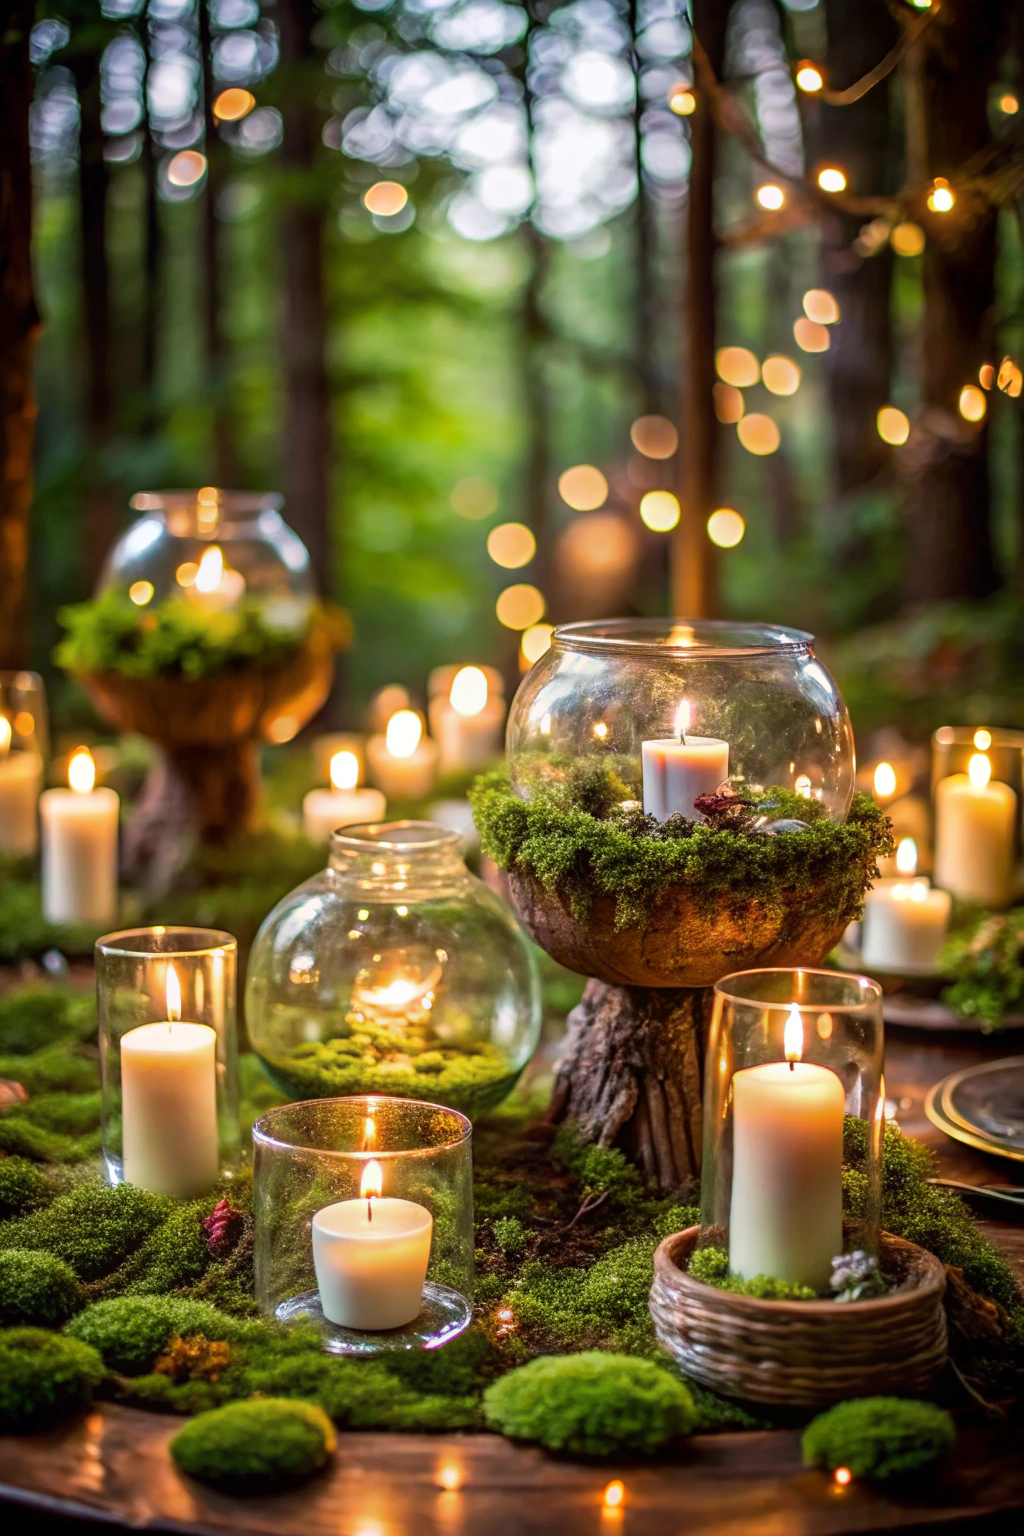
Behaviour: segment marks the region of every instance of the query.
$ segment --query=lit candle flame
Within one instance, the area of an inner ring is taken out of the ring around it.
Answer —
[[[844,1466],[835,1469],[834,1476],[834,1480],[839,1486],[844,1487],[850,1484],[853,1475],[850,1469]]]
[[[984,753],[976,753],[970,758],[968,766],[968,774],[972,788],[977,791],[983,790],[989,782],[991,775],[991,764],[989,758]]]
[[[681,743],[685,745],[686,737],[690,730],[691,722],[691,706],[688,700],[683,699],[677,712],[675,727],[676,733],[679,737]]]
[[[332,786],[339,791],[351,790],[355,788],[359,778],[359,763],[356,754],[350,751],[344,750],[336,753],[331,757],[329,769]]]
[[[366,1165],[361,1178],[360,1189],[360,1197],[366,1199],[368,1220],[372,1222],[372,1199],[381,1195],[382,1187],[382,1167],[376,1160],[371,1159]]]
[[[974,732],[973,744],[980,753],[986,751],[992,746],[992,736],[990,731],[984,728],[980,728]]]
[[[167,1018],[170,1024],[181,1020],[181,992],[180,983],[173,965],[169,963],[166,978],[166,998]]]
[[[624,1483],[620,1480],[615,1480],[606,1485],[603,1497],[603,1504],[606,1509],[617,1509],[622,1506],[625,1496],[625,1490]]]
[[[895,859],[898,874],[902,876],[914,876],[917,871],[918,854],[915,840],[909,836],[901,839],[897,847]]]
[[[196,589],[201,592],[206,593],[215,591],[221,583],[224,567],[223,555],[219,547],[215,544],[209,546],[204,552],[200,560],[194,582]]]
[[[784,1050],[785,1056],[791,1067],[802,1058],[804,1039],[804,1030],[802,1017],[795,1001],[791,1006],[784,1030]]]
[[[449,697],[453,709],[459,714],[465,717],[471,717],[480,713],[486,705],[488,697],[488,684],[486,674],[477,666],[465,666],[456,673],[451,685]]]
[[[419,715],[415,711],[403,708],[392,715],[387,724],[385,735],[387,750],[393,756],[399,758],[409,758],[414,754],[422,736],[423,728]]]
[[[95,764],[91,754],[87,748],[81,747],[72,754],[68,767],[68,780],[71,790],[79,794],[85,794],[93,791],[96,775]]]
[[[10,721],[6,716],[0,715],[0,758],[5,757],[11,745],[12,735],[12,729]]]
[[[880,798],[889,798],[895,793],[897,782],[895,771],[892,765],[887,762],[880,762],[874,770],[873,785],[875,795]]]

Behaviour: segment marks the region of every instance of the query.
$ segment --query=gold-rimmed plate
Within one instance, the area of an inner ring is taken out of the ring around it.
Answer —
[[[980,1064],[954,1073],[933,1086],[924,1102],[928,1119],[947,1135],[979,1150],[1024,1163],[1024,1057],[1013,1057]]]

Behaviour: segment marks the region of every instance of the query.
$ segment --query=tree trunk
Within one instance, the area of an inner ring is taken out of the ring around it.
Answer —
[[[31,255],[32,191],[29,144],[29,113],[34,90],[29,54],[29,35],[35,16],[34,0],[12,0],[0,38],[0,668],[22,668],[29,660],[27,585],[29,512],[32,493],[32,453],[35,413],[32,385],[32,353],[39,320],[33,297]]]
[[[521,320],[521,389],[526,428],[526,459],[523,471],[523,491],[526,519],[535,537],[536,549],[533,565],[533,579],[550,603],[553,568],[548,498],[550,493],[551,459],[551,403],[548,397],[546,361],[547,326],[542,307],[542,295],[547,275],[549,252],[545,238],[529,220],[523,227],[531,265],[523,294]]]
[[[144,182],[144,216],[141,333],[141,360],[142,406],[139,427],[144,436],[156,434],[159,418],[158,389],[158,353],[160,254],[161,245],[159,204],[157,194],[157,173],[151,128],[147,116],[142,130],[143,138],[141,165]]]
[[[549,1117],[556,1121],[570,1120],[577,1124],[584,1139],[602,1146],[617,1146],[664,1192],[680,1190],[689,1196],[695,1193],[700,1171],[702,1143],[702,1085],[710,989],[649,988],[611,985],[594,979],[588,981],[580,1004],[569,1015],[563,1055],[557,1075]]]
[[[203,331],[208,393],[212,404],[212,421],[214,478],[218,486],[227,487],[238,483],[237,454],[227,372],[227,351],[223,331],[221,270],[222,266],[221,229],[217,209],[224,182],[224,157],[212,105],[217,94],[213,75],[210,0],[199,0],[199,30],[203,77],[203,98],[207,168],[201,216],[203,261],[205,279],[203,293]]]

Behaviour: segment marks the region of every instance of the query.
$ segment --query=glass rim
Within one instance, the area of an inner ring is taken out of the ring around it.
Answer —
[[[400,1098],[394,1095],[366,1094],[298,1100],[275,1106],[265,1111],[254,1120],[251,1133],[254,1145],[258,1141],[261,1146],[284,1152],[308,1153],[321,1157],[357,1162],[419,1158],[456,1150],[472,1137],[472,1122],[459,1111],[432,1101]],[[459,1134],[451,1139],[427,1146],[393,1150],[379,1148],[346,1150],[305,1145],[273,1135],[265,1127],[277,1117],[313,1106],[339,1105],[362,1106],[364,1119],[382,1104],[413,1106],[451,1116],[459,1125]]]
[[[650,655],[671,656],[675,659],[704,660],[737,656],[794,655],[807,650],[813,644],[814,636],[806,631],[776,625],[725,620],[640,618],[589,621],[557,626],[552,637],[552,646],[597,654]]]
[[[766,1009],[787,1010],[796,1005],[801,1013],[861,1012],[879,1008],[884,994],[882,987],[873,979],[856,973],[836,971],[820,967],[758,967],[726,975],[714,985],[714,993],[733,1003]],[[840,1002],[806,1002],[793,998],[788,1001],[778,1001],[746,995],[731,989],[727,984],[741,981],[745,978],[797,974],[807,976],[856,982],[866,995],[860,1001]]]
[[[355,823],[331,833],[330,850],[356,853],[422,851],[437,851],[455,846],[460,842],[460,833],[427,820],[415,819],[400,819],[392,821]],[[405,834],[389,836],[385,834]]]
[[[36,685],[42,686],[43,679],[40,673],[28,668],[0,668],[0,685],[12,684],[18,691],[25,691],[30,687]]]
[[[280,511],[285,502],[283,496],[275,492],[259,492],[210,488],[217,491],[215,504],[219,517],[250,513],[256,515],[268,511]],[[136,492],[129,499],[130,509],[140,512],[160,512],[185,509],[190,510],[197,506],[201,487],[191,488],[160,488]]]
[[[237,954],[237,939],[226,931],[202,928],[186,925],[152,925],[117,931],[101,936],[95,943],[96,954],[136,959],[185,959],[228,952]],[[129,942],[146,936],[153,938],[168,936],[179,939],[186,935],[202,936],[204,943],[178,949],[145,947]]]

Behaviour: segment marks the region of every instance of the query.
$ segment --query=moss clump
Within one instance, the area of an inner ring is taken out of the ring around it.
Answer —
[[[320,1409],[311,1404],[279,1399],[267,1399],[233,1404],[198,1415],[177,1434],[170,1444],[171,1456],[181,1473],[238,1492],[258,1493],[300,1482],[324,1466],[334,1451],[337,1442],[332,1423]]]
[[[744,1279],[730,1274],[728,1252],[713,1246],[696,1249],[691,1256],[687,1271],[692,1278],[702,1283],[729,1292],[769,1300],[802,1301],[818,1299],[818,1293],[809,1286],[764,1275]]]
[[[362,1024],[350,1032],[327,1041],[304,1043],[263,1060],[273,1079],[303,1097],[330,1097],[377,1093],[436,1102],[474,1116],[503,1099],[517,1078],[504,1054],[483,1042],[470,1047],[446,1047],[437,1041]]]
[[[987,1030],[1000,1027],[1006,1014],[1019,1012],[1024,1001],[1024,908],[1019,907],[1005,913],[983,913],[948,939],[941,956],[942,971],[953,981],[942,993],[942,1000],[964,1017],[979,1019]]]
[[[20,1156],[13,1155],[0,1159],[0,1221],[41,1209],[53,1199],[55,1193],[46,1175],[32,1162]]]
[[[140,1375],[150,1370],[175,1336],[203,1335],[207,1340],[230,1341],[258,1333],[262,1325],[245,1323],[221,1313],[209,1303],[176,1296],[155,1295],[113,1298],[92,1304],[71,1321],[66,1332],[97,1350],[108,1368],[126,1375]]]
[[[928,1465],[951,1448],[957,1435],[951,1415],[932,1404],[889,1397],[874,1397],[842,1403],[815,1418],[804,1432],[802,1444],[805,1463],[831,1470],[844,1465],[858,1478],[880,1480]]]
[[[55,1200],[46,1209],[0,1224],[0,1248],[44,1249],[67,1261],[82,1281],[93,1281],[114,1271],[174,1209],[174,1201],[127,1184],[112,1187],[89,1183]]]
[[[579,1355],[541,1357],[499,1379],[484,1392],[485,1415],[490,1426],[512,1438],[536,1441],[550,1449],[597,1457],[626,1452],[648,1454],[689,1433],[697,1422],[696,1410],[686,1386],[651,1361],[590,1351]]]
[[[509,1312],[518,1334],[536,1348],[560,1349],[609,1348],[638,1353],[654,1349],[654,1334],[647,1303],[653,1276],[654,1237],[638,1237],[613,1247],[585,1268],[570,1266],[556,1268],[537,1259],[527,1260],[513,1284],[501,1298],[503,1310]]]
[[[59,1041],[26,1055],[0,1055],[0,1076],[13,1079],[21,1083],[31,1096],[56,1091],[75,1093],[93,1091],[99,1087],[99,1068],[96,1059],[88,1054],[77,1044]]]
[[[86,1038],[96,1031],[95,998],[60,988],[37,986],[26,986],[15,990],[0,999],[0,1054],[28,1054],[61,1040]]]
[[[805,831],[776,836],[691,822],[680,817],[660,826],[641,814],[601,816],[580,804],[564,786],[541,786],[529,802],[514,793],[503,771],[479,777],[469,794],[483,849],[502,869],[519,871],[565,899],[578,921],[588,918],[594,889],[616,900],[616,927],[640,926],[653,903],[670,886],[683,886],[701,910],[710,911],[725,896],[735,893],[772,911],[799,898],[808,914],[820,913],[834,924],[858,917],[879,856],[893,851],[889,820],[869,796],[857,794],[845,823],[832,823],[816,803],[799,799],[794,811],[792,791],[766,790],[776,816],[797,815],[809,824]]]
[[[29,1326],[60,1328],[83,1304],[82,1287],[73,1270],[62,1260],[49,1253],[13,1249],[0,1252],[0,1327]]]
[[[95,1351],[79,1341],[37,1328],[22,1327],[0,1331],[0,1433],[21,1433],[33,1431],[61,1421],[88,1405],[104,1374],[103,1362]]]

